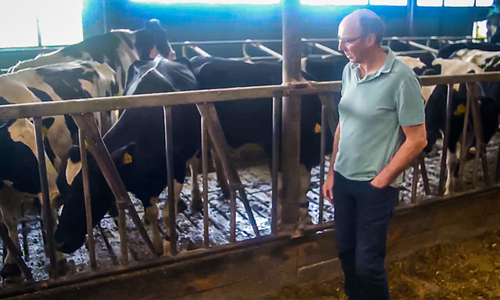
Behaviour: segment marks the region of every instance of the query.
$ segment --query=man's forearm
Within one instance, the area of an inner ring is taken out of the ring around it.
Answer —
[[[378,181],[379,185],[386,186],[390,184],[395,181],[398,176],[411,164],[422,151],[426,144],[425,142],[419,141],[411,142],[407,141],[403,143],[403,144],[396,153],[394,157],[390,161],[383,169],[374,179]]]
[[[337,125],[337,126],[334,137],[333,145],[333,149],[332,154],[330,160],[330,164],[328,173],[333,175],[334,169],[334,165],[336,157],[338,150],[338,145],[340,137],[340,125]]]

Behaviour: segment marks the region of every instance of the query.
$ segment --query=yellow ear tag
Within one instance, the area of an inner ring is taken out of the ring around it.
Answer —
[[[457,108],[455,112],[454,113],[455,116],[460,116],[458,115],[464,114],[466,113],[466,109],[464,105],[462,104],[460,104]]]
[[[46,126],[42,126],[41,130],[42,132],[42,136],[47,136],[48,130]]]
[[[123,164],[128,164],[132,162],[132,158],[130,154],[127,153],[124,155]]]
[[[316,124],[315,129],[315,133],[320,133],[321,131],[321,126],[318,124]]]

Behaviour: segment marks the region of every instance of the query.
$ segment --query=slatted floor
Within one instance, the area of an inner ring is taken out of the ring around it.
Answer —
[[[269,235],[271,231],[270,225],[271,203],[271,178],[267,164],[238,170],[239,174],[243,183],[261,235]],[[221,192],[216,186],[215,173],[209,173],[209,224],[210,246],[229,243],[230,216],[229,200],[220,200]],[[101,221],[102,231],[97,228],[93,229],[96,240],[96,251],[99,268],[104,268],[118,264],[120,251],[118,229],[111,218],[106,218]],[[189,209],[177,216],[178,248],[181,252],[203,246],[203,221],[202,214],[192,215]],[[28,265],[32,270],[36,281],[48,279],[48,274],[44,267],[49,263],[44,254],[39,222],[30,222],[28,226],[28,242],[30,254]],[[127,217],[127,226],[129,234],[129,256],[130,264],[134,264],[140,261],[151,258],[148,248],[142,241],[131,219]],[[238,242],[255,237],[243,205],[241,201],[237,201],[236,233]],[[319,167],[312,170],[311,187],[307,194],[310,201],[310,213],[313,222],[317,224],[319,203]],[[90,268],[87,249],[83,247],[67,257],[70,267],[70,273],[89,272]],[[437,194],[441,148],[439,144],[433,157],[425,158],[432,194]],[[500,138],[498,133],[488,145],[488,160],[490,179],[494,178],[497,150]],[[401,200],[400,205],[408,204],[410,200],[412,168],[405,173],[405,180],[401,188],[400,196]],[[470,189],[472,174],[472,162],[468,162],[464,175],[465,189]],[[333,220],[333,206],[326,200],[323,219],[329,221]],[[182,198],[190,205],[190,179],[187,179]],[[141,218],[143,217],[143,210],[141,202],[131,197]],[[418,197],[425,197],[421,179],[418,185]],[[160,212],[165,202],[166,194],[161,194]],[[21,226],[19,224],[19,237],[22,242]],[[328,171],[329,164],[327,159],[324,172]],[[198,181],[202,189],[201,175]],[[480,179],[477,186],[484,185]],[[161,226],[165,231],[165,226],[161,220]],[[102,237],[103,233],[109,244]],[[149,233],[151,228],[145,226]],[[7,286],[4,281],[1,286]],[[114,253],[108,250],[112,249]]]

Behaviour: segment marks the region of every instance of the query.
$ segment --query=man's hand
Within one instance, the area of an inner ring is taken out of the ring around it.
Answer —
[[[382,189],[383,188],[387,186],[389,184],[382,182],[382,181],[379,176],[375,176],[377,177],[374,177],[370,184],[376,188]]]
[[[328,200],[329,202],[333,204],[333,195],[334,177],[333,172],[329,172],[327,177],[323,185],[322,190],[324,198]]]

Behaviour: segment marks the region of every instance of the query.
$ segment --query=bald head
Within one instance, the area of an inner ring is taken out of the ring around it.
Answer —
[[[340,24],[340,27],[343,27],[344,31],[347,31],[359,36],[366,36],[370,34],[375,34],[375,43],[380,45],[383,37],[385,33],[385,26],[381,19],[372,11],[368,9],[361,9],[353,12],[345,17]]]

